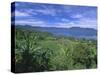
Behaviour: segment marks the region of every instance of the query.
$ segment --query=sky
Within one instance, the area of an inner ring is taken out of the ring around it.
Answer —
[[[53,4],[47,4],[39,3],[23,2],[15,2],[15,11],[14,8],[14,4],[12,4],[12,8],[13,6],[11,14],[12,16],[12,23],[16,22],[15,23],[15,25],[29,25],[33,26],[48,27],[68,28],[73,27],[91,28],[97,29],[97,7],[91,6],[83,6],[69,5]]]

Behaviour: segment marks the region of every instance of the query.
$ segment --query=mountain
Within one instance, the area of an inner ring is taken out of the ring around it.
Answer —
[[[16,25],[16,28],[20,28],[28,30],[35,30],[39,31],[52,33],[53,35],[60,36],[67,36],[71,37],[80,38],[92,39],[96,39],[97,35],[97,30],[90,28],[85,28],[75,27],[67,28],[63,28],[49,27],[38,27],[26,25],[24,26],[20,25]]]

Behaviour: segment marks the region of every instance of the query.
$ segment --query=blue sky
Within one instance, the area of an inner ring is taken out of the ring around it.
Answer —
[[[15,2],[15,11],[12,11],[12,18],[16,17],[15,18],[15,24],[18,25],[29,25],[33,26],[48,27],[58,27],[65,28],[76,27],[91,28],[97,29],[97,9],[96,7],[88,6],[81,6],[67,5],[51,4],[36,3],[22,2]]]

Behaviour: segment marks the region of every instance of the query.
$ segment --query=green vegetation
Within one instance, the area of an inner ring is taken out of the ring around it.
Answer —
[[[18,72],[34,72],[47,71],[64,70],[82,69],[86,69],[95,68],[97,67],[97,48],[96,41],[94,40],[92,40],[78,39],[66,37],[60,36],[61,37],[53,36],[53,35],[49,33],[36,31],[32,31],[21,29],[16,28],[15,35],[16,33],[15,38],[16,47],[15,50],[15,71]]]

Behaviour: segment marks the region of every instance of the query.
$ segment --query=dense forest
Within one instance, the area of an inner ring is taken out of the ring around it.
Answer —
[[[36,72],[47,71],[64,70],[84,69],[96,68],[97,66],[97,41],[92,39],[78,39],[70,37],[59,36],[55,36],[51,34],[46,32],[42,32],[34,30],[28,30],[17,28],[15,30],[15,72],[19,73],[26,72]]]

